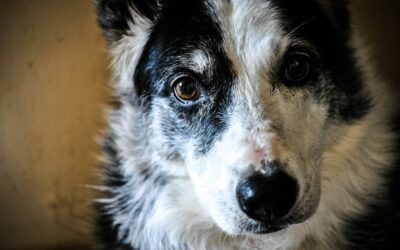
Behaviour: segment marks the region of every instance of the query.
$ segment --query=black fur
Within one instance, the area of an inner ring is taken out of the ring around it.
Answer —
[[[156,171],[149,172],[149,168],[144,168],[134,176],[129,177],[130,180],[135,179],[134,183],[129,182],[127,178],[122,175],[121,170],[121,165],[117,151],[111,135],[103,142],[103,149],[108,159],[108,163],[104,166],[103,181],[103,186],[108,189],[103,192],[102,199],[114,199],[113,203],[105,205],[101,202],[96,203],[95,208],[96,214],[95,237],[101,250],[137,250],[133,247],[124,243],[119,239],[125,239],[129,232],[124,230],[117,224],[113,218],[117,213],[128,214],[132,214],[140,215],[144,217],[153,211],[148,207],[153,207],[156,197],[152,197],[158,194],[149,190],[143,193],[147,196],[142,198],[139,202],[132,204],[128,202],[133,200],[134,191],[142,186],[146,182],[151,184],[145,186],[153,190],[162,189],[168,182],[168,176]],[[131,218],[133,222],[139,227],[142,225],[134,220],[137,218]],[[145,202],[149,205],[144,210]],[[117,207],[117,211],[113,210]]]
[[[96,240],[99,245],[99,250],[137,250],[130,246],[120,242],[117,236],[118,234],[118,227],[113,226],[113,221],[112,216],[108,214],[108,212],[106,208],[100,204],[95,205],[96,216],[95,229],[96,227],[95,236]]]
[[[227,119],[221,116],[227,108],[231,98],[230,94],[234,81],[234,73],[230,61],[222,50],[222,37],[220,28],[206,9],[213,8],[204,1],[196,0],[190,1],[171,1],[164,5],[158,20],[154,26],[135,73],[135,83],[136,95],[141,99],[143,107],[150,108],[153,98],[165,98],[174,111],[165,113],[163,118],[166,135],[171,137],[171,142],[177,141],[173,137],[187,138],[188,136],[197,138],[199,143],[199,153],[204,154],[211,146],[225,126]],[[195,78],[200,84],[203,91],[202,97],[195,103],[183,104],[174,97],[171,84],[174,77],[183,74]],[[196,50],[205,51],[210,54],[215,62],[211,71],[204,74],[198,74],[187,69],[187,65],[183,65],[182,58],[190,59],[190,54]],[[173,149],[176,145],[170,144]],[[175,153],[179,154],[178,148]]]
[[[96,213],[95,224],[95,237],[98,242],[102,250],[107,250],[111,249],[116,250],[134,250],[133,248],[120,242],[118,236],[118,226],[113,226],[113,219],[108,208],[104,204],[100,203],[96,203],[94,209]],[[103,147],[103,152],[107,155],[109,163],[104,169],[103,177],[105,182],[104,185],[108,188],[116,190],[122,187],[127,184],[126,180],[124,178],[119,172],[120,162],[113,140],[110,138],[104,140]],[[104,198],[109,198],[113,197],[113,193],[109,192],[105,192],[103,195]]]
[[[149,19],[153,21],[156,17],[156,12],[158,4],[156,0],[148,0],[144,1],[138,0],[96,0],[96,6],[98,14],[98,21],[104,32],[105,37],[107,38],[109,42],[119,40],[122,36],[127,34],[128,26],[129,22],[135,23],[130,13],[130,8],[133,8],[137,10]]]

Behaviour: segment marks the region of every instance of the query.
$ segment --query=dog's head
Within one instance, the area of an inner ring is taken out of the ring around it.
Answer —
[[[99,21],[110,43],[116,82],[116,91],[124,106],[135,107],[146,135],[141,142],[158,167],[190,178],[199,201],[220,228],[230,234],[269,233],[306,220],[315,212],[319,204],[321,180],[321,164],[324,152],[339,141],[339,131],[360,118],[369,110],[369,100],[362,92],[363,86],[348,45],[349,22],[346,9],[342,4],[324,4],[311,0],[123,0],[98,0]]]

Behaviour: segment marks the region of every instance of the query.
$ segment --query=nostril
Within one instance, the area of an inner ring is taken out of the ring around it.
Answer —
[[[296,181],[290,176],[281,170],[275,169],[267,174],[256,173],[240,181],[237,187],[236,192],[237,197],[241,210],[251,218],[261,221],[270,223],[278,219],[286,216],[294,205],[297,198],[298,187]]]

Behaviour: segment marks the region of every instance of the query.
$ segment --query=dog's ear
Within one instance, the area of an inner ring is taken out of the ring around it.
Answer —
[[[137,26],[143,25],[143,22],[151,23],[156,19],[158,6],[159,8],[158,0],[96,0],[96,4],[98,19],[98,21],[102,29],[105,36],[109,42],[114,42],[118,40],[123,36],[129,34],[129,30],[136,25]]]
[[[349,0],[319,0],[320,3],[328,18],[331,22],[343,35],[347,35],[350,30],[351,26],[351,20],[349,10]]]

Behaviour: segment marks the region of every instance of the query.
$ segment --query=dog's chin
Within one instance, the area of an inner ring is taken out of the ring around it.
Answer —
[[[300,217],[296,217],[298,218],[291,217],[280,221],[273,224],[269,223],[259,222],[252,222],[243,228],[244,234],[253,234],[257,235],[266,234],[270,234],[275,233],[286,230],[288,228],[293,225],[302,223],[306,221],[311,216],[304,216]]]
[[[232,227],[228,228],[224,227],[224,228],[220,227],[220,229],[229,235],[234,236],[238,236],[242,235],[249,236],[253,236],[269,234],[277,233],[286,229],[290,226],[290,224],[276,225],[270,225],[266,223],[262,223],[251,221]]]
[[[257,221],[250,218],[244,219],[237,223],[234,223],[234,226],[226,227],[226,225],[220,225],[221,229],[230,235],[247,235],[245,236],[254,235],[261,235],[278,233],[287,229],[293,225],[302,223],[306,221],[314,214],[315,210],[314,209],[304,213],[294,213],[280,220],[273,223],[269,223]]]

